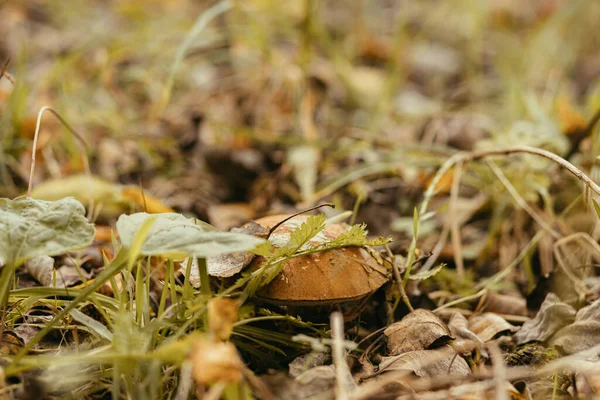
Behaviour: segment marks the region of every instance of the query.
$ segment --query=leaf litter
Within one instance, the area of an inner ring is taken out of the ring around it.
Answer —
[[[597,183],[598,64],[595,60],[599,6],[583,1],[495,2],[485,7],[469,2],[359,3],[353,4],[259,1],[218,3],[174,1],[62,4],[26,0],[0,8],[0,146],[0,297],[2,301],[0,384],[2,398],[131,398],[318,399],[417,398],[591,398],[598,394],[598,286]],[[76,126],[88,145],[83,149],[61,131]],[[37,124],[36,113],[51,106],[58,118]],[[335,204],[336,210],[310,208],[323,200]],[[284,217],[309,210],[273,229]],[[19,197],[32,184],[31,197]]]

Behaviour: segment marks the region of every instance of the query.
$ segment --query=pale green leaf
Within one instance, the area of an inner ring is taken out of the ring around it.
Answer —
[[[415,274],[411,274],[409,277],[410,280],[425,280],[436,275],[438,273],[447,265],[443,263],[442,263],[430,270],[425,271],[421,271]]]
[[[310,215],[300,226],[300,227],[291,232],[290,237],[289,243],[286,247],[292,248],[295,251],[299,250],[303,246],[311,239],[324,229],[326,217],[322,214],[318,214],[316,215]]]
[[[62,254],[68,251],[87,246],[92,242],[95,234],[95,227],[86,219],[84,206],[73,198],[65,198],[54,202],[22,197],[12,200],[4,198],[0,198],[0,257],[5,263],[17,266],[34,257],[45,255],[51,256]]]
[[[127,248],[131,248],[136,233],[148,218],[155,217],[156,219],[140,249],[140,253],[144,255],[160,255],[173,258],[181,258],[188,256],[205,258],[230,253],[250,250],[265,241],[250,235],[237,233],[210,231],[202,224],[198,224],[180,214],[172,213],[155,214],[137,213],[130,215],[121,215],[117,222],[117,229],[123,245]]]
[[[596,213],[598,217],[599,219],[600,217],[600,206],[596,200],[594,199],[592,199],[593,205]]]

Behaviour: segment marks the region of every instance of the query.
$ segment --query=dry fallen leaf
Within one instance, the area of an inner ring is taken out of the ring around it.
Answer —
[[[492,340],[504,334],[515,332],[519,329],[518,328],[509,323],[503,318],[496,314],[490,313],[485,313],[472,316],[469,320],[469,329],[485,342]]]
[[[191,358],[194,380],[201,385],[208,385],[220,382],[239,382],[242,377],[242,372],[243,364],[234,345],[228,342],[222,343],[217,343],[203,339],[195,343],[190,356]]]
[[[524,323],[518,332],[514,336],[518,344],[522,344],[533,341],[544,341],[548,339],[560,329],[574,321],[576,313],[573,307],[563,302],[553,293],[548,293],[538,312],[534,318]]]
[[[27,261],[25,267],[31,276],[44,286],[49,287],[70,287],[81,282],[81,275],[87,279],[91,277],[91,274],[82,269],[77,270],[76,267],[64,265],[55,269],[55,262],[53,258],[48,256],[39,256]]]
[[[524,316],[528,316],[526,301],[525,299],[516,294],[511,295],[492,292],[483,297],[481,303],[481,311],[483,311],[501,314]]]
[[[423,350],[444,345],[453,339],[449,330],[445,323],[429,310],[421,309],[417,309],[404,317],[402,320],[391,325],[385,329],[384,334],[387,338],[388,355],[396,355],[412,351]]]
[[[448,326],[452,335],[456,338],[452,346],[456,349],[462,349],[466,352],[472,351],[475,347],[479,347],[483,353],[484,351],[484,341],[482,340],[468,328],[468,320],[459,312],[455,312],[449,322]]]
[[[418,376],[424,378],[434,378],[438,376],[452,375],[463,376],[469,375],[471,371],[465,360],[454,352],[448,349],[441,349],[439,350],[422,350],[410,351],[399,355],[387,357],[383,357],[379,367],[379,372],[407,370],[412,372]]]
[[[218,340],[228,340],[233,330],[233,324],[238,320],[238,302],[234,300],[225,298],[212,298],[208,305],[208,323],[210,331]]]
[[[579,310],[575,317],[575,322],[559,330],[550,340],[550,344],[560,347],[565,353],[570,354],[585,350],[600,344],[600,298],[591,304]]]

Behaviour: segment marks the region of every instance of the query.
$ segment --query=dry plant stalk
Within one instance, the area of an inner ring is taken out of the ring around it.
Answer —
[[[80,143],[82,147],[83,160],[84,164],[84,171],[89,177],[91,175],[87,153],[88,146],[84,138],[71,127],[68,123],[59,113],[49,106],[45,106],[40,109],[38,114],[32,149],[32,154],[29,178],[27,194],[30,198],[33,184],[33,178],[36,162],[37,143],[41,124],[41,120],[44,112],[48,111],[52,113],[67,129]]]

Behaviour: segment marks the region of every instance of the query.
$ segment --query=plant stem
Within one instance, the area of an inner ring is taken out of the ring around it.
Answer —
[[[199,272],[200,282],[200,293],[206,295],[211,296],[212,294],[210,286],[210,279],[207,268],[207,263],[206,258],[198,258],[197,260]]]

